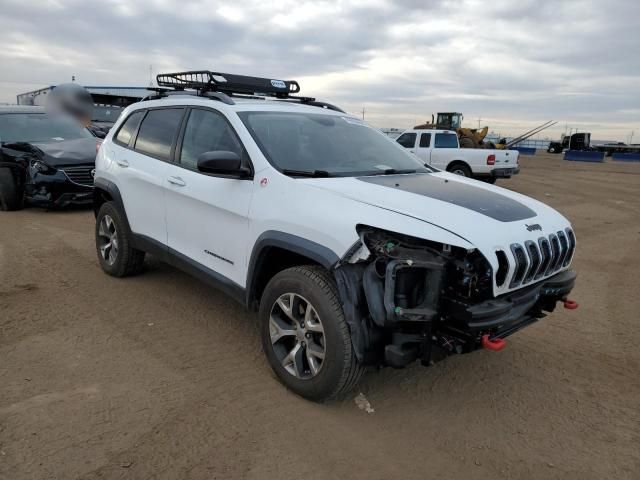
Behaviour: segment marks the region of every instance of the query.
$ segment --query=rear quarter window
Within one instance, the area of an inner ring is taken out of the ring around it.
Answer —
[[[144,115],[145,111],[138,111],[133,113],[128,117],[120,128],[115,138],[115,141],[126,146],[128,145],[139,124],[141,120]]]

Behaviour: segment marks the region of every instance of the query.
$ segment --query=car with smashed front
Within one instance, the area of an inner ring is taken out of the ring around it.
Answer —
[[[297,82],[202,71],[158,75],[159,96],[127,107],[108,135],[97,157],[94,198],[96,249],[101,268],[116,278],[141,272],[146,252],[216,286],[258,314],[264,354],[278,379],[294,392],[313,400],[326,400],[353,388],[367,366],[403,367],[418,360],[425,366],[454,354],[467,354],[481,349],[502,350],[509,335],[541,319],[561,302],[569,309],[578,305],[568,298],[577,275],[570,267],[577,242],[569,220],[547,205],[514,192],[432,168],[364,122],[330,104],[294,95],[300,90]],[[247,348],[246,342],[238,338],[238,352]]]
[[[27,106],[0,106],[0,207],[4,210],[16,210],[22,208],[25,201],[33,205],[50,208],[74,205],[91,205],[93,197],[93,176],[97,150],[102,140],[95,137],[74,118],[62,113],[49,113],[43,107]]]

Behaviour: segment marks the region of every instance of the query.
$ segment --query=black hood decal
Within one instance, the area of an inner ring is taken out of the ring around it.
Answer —
[[[535,217],[537,213],[525,205],[501,194],[456,181],[429,174],[415,174],[413,175],[394,175],[359,177],[358,180],[386,187],[397,189],[419,195],[425,196],[472,210],[502,222],[513,222]]]

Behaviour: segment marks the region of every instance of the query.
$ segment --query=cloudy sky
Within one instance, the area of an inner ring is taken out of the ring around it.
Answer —
[[[409,127],[438,111],[463,111],[466,126],[486,125],[504,135],[515,134],[550,119],[559,120],[559,127],[546,135],[556,136],[568,126],[592,132],[595,138],[627,140],[635,128],[635,140],[640,142],[640,34],[638,30],[640,3],[636,0],[581,1],[509,0],[478,1],[462,0],[279,1],[119,0],[2,0],[0,10],[0,102],[15,102],[15,94],[70,80],[73,74],[84,85],[149,85],[149,64],[155,72],[203,68],[226,72],[299,80],[304,95],[319,97],[360,115],[364,107],[366,120],[380,127]]]

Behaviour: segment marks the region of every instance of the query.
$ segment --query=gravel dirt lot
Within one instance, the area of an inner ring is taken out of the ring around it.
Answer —
[[[573,221],[579,244],[573,267],[580,273],[573,296],[581,305],[575,312],[558,308],[555,313],[511,337],[506,350],[453,357],[428,369],[417,364],[404,370],[387,369],[366,374],[359,388],[346,398],[324,405],[312,404],[288,392],[274,378],[263,356],[254,317],[227,297],[178,271],[150,258],[144,275],[119,281],[101,273],[94,249],[92,211],[47,212],[35,209],[0,214],[0,479],[108,479],[319,478],[382,479],[395,478],[640,479],[640,279],[640,164],[564,162],[560,156],[540,155],[522,160],[522,174],[498,184],[548,202]],[[367,414],[353,400],[362,391],[376,412]]]

